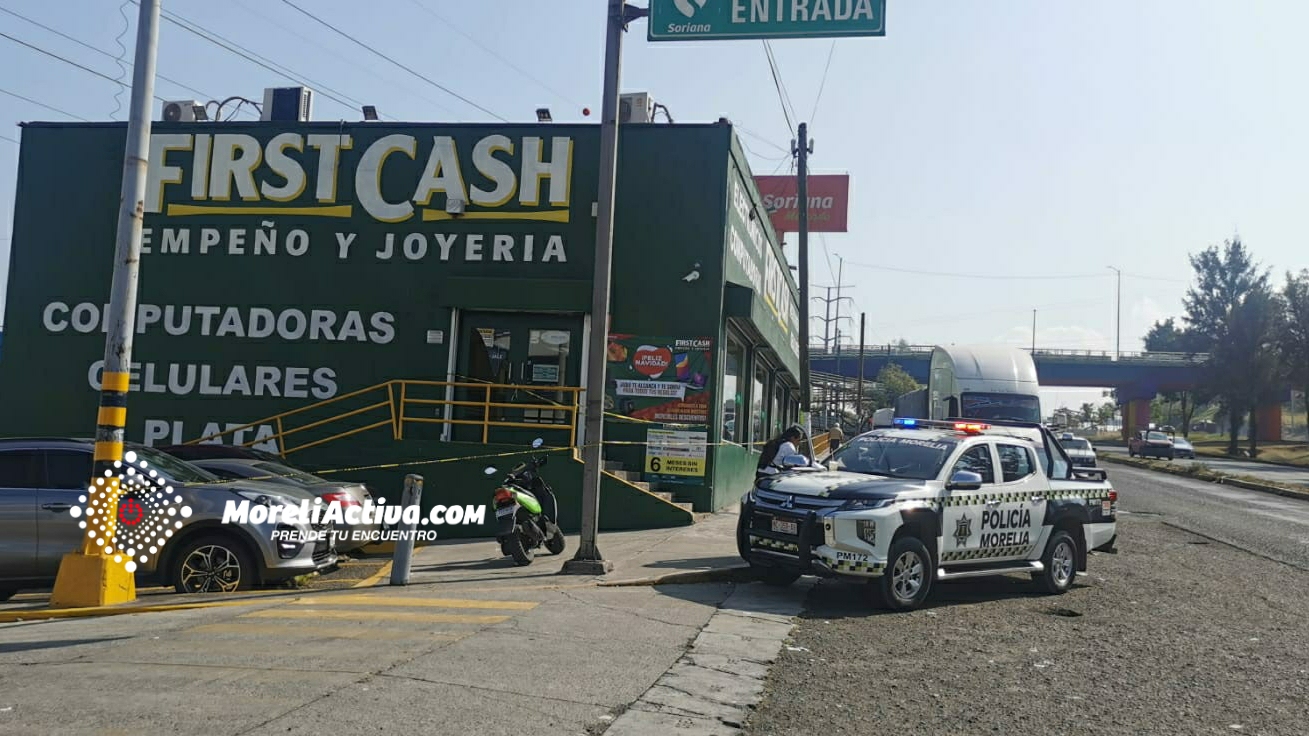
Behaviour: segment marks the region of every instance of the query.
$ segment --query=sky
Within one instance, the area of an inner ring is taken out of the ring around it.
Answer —
[[[845,283],[842,333],[857,343],[858,313],[867,314],[868,343],[1033,342],[1043,348],[1107,351],[1115,349],[1116,276],[1109,266],[1121,268],[1121,349],[1141,350],[1140,338],[1155,320],[1181,314],[1191,254],[1238,234],[1274,276],[1308,267],[1309,99],[1303,91],[1309,4],[1295,0],[1008,0],[1002,3],[888,0],[886,37],[773,41],[772,46],[793,123],[810,122],[814,173],[849,173],[852,185],[848,232],[811,239],[811,283],[818,287]],[[533,120],[536,107],[549,106],[556,121],[597,120],[601,89],[605,11],[603,0],[370,0],[291,0],[299,6],[447,89],[437,88],[312,20],[285,0],[165,0],[165,9],[279,64],[319,91],[315,119],[359,118],[355,102],[374,104],[385,118],[424,121]],[[623,91],[647,91],[681,123],[731,118],[744,138],[755,174],[787,173],[792,132],[761,41],[647,42],[645,21],[637,21],[624,41]],[[0,136],[20,138],[19,121],[70,119],[12,94],[91,120],[126,119],[127,90],[105,79],[0,36]],[[131,81],[116,62],[121,42],[130,63],[137,8],[120,0],[0,0],[0,7],[49,26],[92,49],[0,11],[0,31],[109,76]],[[264,87],[289,85],[288,79],[164,22],[159,44],[157,95],[166,99],[220,99],[234,94],[261,100]],[[0,137],[0,264],[7,266],[18,145]],[[1045,391],[1052,406],[1101,400],[1099,391]]]

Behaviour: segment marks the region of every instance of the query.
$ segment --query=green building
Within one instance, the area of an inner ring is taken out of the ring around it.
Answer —
[[[153,127],[127,439],[155,445],[200,441],[249,444],[282,453],[295,464],[397,490],[408,471],[426,476],[425,503],[486,503],[493,488],[481,471],[488,464],[510,465],[534,436],[559,449],[546,473],[560,498],[565,528],[578,526],[582,405],[588,330],[605,328],[589,314],[597,196],[598,126],[223,122],[158,124]],[[621,132],[613,273],[602,528],[619,529],[683,524],[735,501],[752,479],[759,444],[797,416],[797,290],[732,128],[722,124],[628,125]],[[124,147],[123,124],[37,124],[23,128],[12,246],[3,361],[3,434],[89,436],[94,428]],[[445,536],[484,535],[486,530],[461,527]]]

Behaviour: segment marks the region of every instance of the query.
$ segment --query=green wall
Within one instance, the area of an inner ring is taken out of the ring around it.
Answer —
[[[389,503],[399,498],[405,475],[413,473],[424,477],[423,508],[425,516],[437,502],[445,505],[488,504],[503,475],[488,478],[483,471],[488,465],[506,471],[525,457],[521,446],[411,441],[374,443],[356,442],[349,450],[350,467],[397,464],[401,467],[375,468],[339,473],[326,473],[323,477],[356,480],[371,484]],[[693,521],[690,513],[609,477],[602,478],[599,528],[606,531],[683,526]],[[582,466],[569,452],[553,451],[541,474],[554,490],[559,503],[561,526],[570,533],[580,529]],[[294,463],[315,470],[340,469],[340,450],[326,445],[292,455]],[[437,529],[442,538],[473,538],[494,536],[494,511],[488,508],[486,525],[427,527]]]

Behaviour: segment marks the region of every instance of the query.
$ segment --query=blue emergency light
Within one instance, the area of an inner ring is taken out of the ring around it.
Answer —
[[[906,418],[900,417],[893,419],[893,424],[898,427],[907,428],[916,428],[918,425],[918,420],[914,418]]]

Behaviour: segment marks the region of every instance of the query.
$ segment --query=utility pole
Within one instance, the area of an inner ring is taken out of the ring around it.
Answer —
[[[799,271],[798,275],[800,295],[799,302],[800,313],[799,319],[801,411],[807,414],[810,410],[810,398],[811,394],[810,379],[809,343],[809,261],[808,238],[807,158],[812,151],[812,145],[808,138],[807,124],[802,122],[798,127],[797,138],[792,151],[797,160],[798,230],[798,250],[797,255]]]
[[[866,330],[866,313],[860,313],[860,337],[858,358],[859,362],[857,377],[857,386],[856,409],[857,418],[862,422],[864,415],[864,374]]]
[[[1116,343],[1115,358],[1120,360],[1121,356],[1121,282],[1122,274],[1121,270],[1112,266],[1107,267],[1116,273],[1117,278],[1116,295]]]
[[[91,537],[90,524],[81,548],[62,557],[50,603],[55,608],[103,606],[135,600],[134,560],[114,556],[110,542],[115,539],[115,522],[121,490],[114,466],[122,462],[125,436],[126,405],[137,304],[138,280],[150,141],[160,6],[160,0],[140,0],[133,76],[109,307],[100,400],[95,437],[93,475],[88,481],[91,489],[99,485],[101,490],[87,493],[100,502],[100,510],[113,509],[102,515],[105,528],[98,539]]]
[[[1037,315],[1037,310],[1035,309],[1033,310],[1032,333],[1032,353],[1035,353],[1036,349],[1036,337]]]
[[[621,74],[621,50],[623,35],[629,21],[648,16],[648,10],[627,6],[624,0],[609,0],[602,105],[598,211],[597,215],[593,288],[586,388],[585,444],[582,450],[583,463],[582,512],[579,547],[574,557],[565,564],[561,572],[565,574],[601,575],[613,570],[613,562],[603,558],[597,545],[600,494],[603,460],[604,400],[606,379],[614,215],[619,125],[618,117]]]

